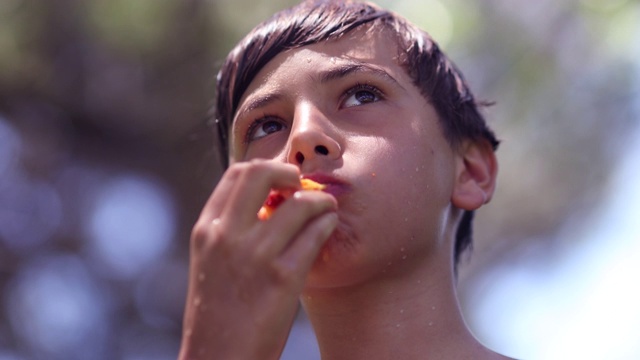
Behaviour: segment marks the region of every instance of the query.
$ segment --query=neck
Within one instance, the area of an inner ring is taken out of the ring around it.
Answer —
[[[302,297],[302,302],[315,331],[323,359],[388,359],[392,358],[411,359],[438,358],[481,358],[488,353],[475,339],[466,327],[457,302],[453,272],[441,270],[450,268],[441,264],[429,266],[407,273],[348,287],[325,289],[306,289]]]

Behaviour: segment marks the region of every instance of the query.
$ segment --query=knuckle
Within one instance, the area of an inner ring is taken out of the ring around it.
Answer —
[[[245,171],[244,175],[249,177],[250,178],[260,175],[264,173],[268,167],[268,163],[264,160],[258,159],[253,159],[245,163]]]
[[[206,234],[198,229],[192,232],[191,243],[192,250],[201,251],[207,247],[209,242],[207,237]]]
[[[296,278],[294,269],[281,262],[276,261],[268,267],[268,275],[271,280],[271,282],[279,286],[288,287],[294,284]]]
[[[231,180],[236,179],[246,170],[247,166],[248,166],[246,162],[242,162],[238,163],[235,163],[230,166],[226,171],[225,175],[229,177]]]
[[[246,161],[233,164],[227,171],[231,180],[236,180],[251,179],[264,173],[268,166],[265,160],[259,159],[253,159]]]
[[[192,230],[191,235],[192,241],[202,241],[202,239],[206,239],[208,236],[208,228],[204,225],[202,221],[198,221],[194,226]]]
[[[218,247],[225,243],[226,233],[223,226],[219,224],[213,227],[211,222],[200,220],[193,227],[191,235],[191,241],[195,250],[206,250]]]

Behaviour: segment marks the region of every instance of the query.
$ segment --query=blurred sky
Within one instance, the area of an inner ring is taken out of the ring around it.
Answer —
[[[613,160],[600,203],[591,209],[576,209],[577,216],[567,216],[557,230],[551,235],[553,248],[546,247],[535,241],[519,254],[498,264],[476,280],[468,296],[474,300],[468,309],[470,320],[478,336],[488,345],[514,357],[530,359],[640,359],[640,311],[637,305],[640,301],[640,287],[636,278],[640,271],[640,213],[636,207],[640,200],[640,188],[637,183],[640,172],[640,55],[640,7],[637,2],[613,1],[581,1],[585,7],[606,13],[619,6],[627,5],[620,16],[635,20],[631,22],[610,22],[604,30],[608,32],[601,44],[590,44],[600,50],[600,58],[586,61],[601,61],[604,67],[610,56],[631,59],[627,74],[630,83],[629,122],[625,129],[625,136],[619,137],[621,151]]]
[[[524,255],[500,265],[483,275],[473,290],[476,302],[471,314],[478,335],[490,346],[518,358],[537,359],[637,359],[640,355],[640,294],[637,276],[640,272],[640,230],[637,206],[640,200],[640,189],[636,180],[640,175],[640,126],[633,130],[626,152],[615,169],[603,205],[590,216],[567,222],[556,236],[561,248],[551,261],[541,262]],[[582,239],[578,244],[570,240],[575,237]]]
[[[175,359],[178,349],[187,274],[187,245],[190,229],[219,174],[206,115],[213,95],[213,80],[221,59],[249,29],[275,11],[295,3],[287,0],[254,3],[250,0],[199,1],[149,0],[35,1],[7,0],[0,4],[0,359]],[[490,347],[511,356],[526,359],[640,359],[640,289],[634,276],[640,273],[640,224],[635,206],[640,199],[640,55],[640,2],[633,0],[546,0],[536,1],[484,0],[378,0],[431,33],[462,69],[479,98],[496,101],[486,115],[502,141],[498,154],[500,166],[498,191],[491,204],[477,214],[474,255],[462,266],[459,287],[463,311],[476,336]],[[318,359],[313,333],[301,313],[282,359]]]

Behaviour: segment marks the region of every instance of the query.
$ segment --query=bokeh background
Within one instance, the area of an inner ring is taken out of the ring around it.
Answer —
[[[255,24],[296,1],[199,0],[0,0],[0,360],[37,359],[175,359],[178,352],[187,275],[189,232],[220,173],[208,114],[212,103],[215,73],[227,52]],[[510,356],[528,359],[640,359],[640,210],[640,2],[633,0],[401,0],[377,1],[403,15],[431,33],[463,70],[479,98],[497,102],[486,114],[501,139],[499,186],[493,202],[478,213],[475,250],[461,270],[459,288],[464,314],[477,337],[487,345]],[[301,313],[282,359],[318,359],[316,346],[306,319]]]

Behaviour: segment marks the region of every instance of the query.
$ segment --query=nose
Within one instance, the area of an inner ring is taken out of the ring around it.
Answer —
[[[301,168],[306,167],[310,168],[318,165],[317,163],[329,160],[335,160],[340,158],[342,154],[342,150],[338,138],[338,134],[334,125],[323,113],[313,106],[309,104],[304,104],[297,109],[295,114],[289,139],[289,147],[287,157],[287,162],[297,165]]]

